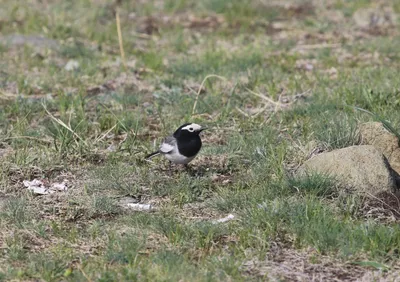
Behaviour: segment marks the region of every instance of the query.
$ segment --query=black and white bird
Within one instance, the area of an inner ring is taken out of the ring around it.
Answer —
[[[195,123],[187,123],[180,126],[172,135],[165,138],[162,142],[158,151],[152,153],[146,156],[145,159],[149,159],[153,157],[158,155],[162,155],[166,157],[169,161],[175,164],[181,164],[186,165],[194,159],[202,147],[202,143],[201,139],[199,135],[205,128]]]

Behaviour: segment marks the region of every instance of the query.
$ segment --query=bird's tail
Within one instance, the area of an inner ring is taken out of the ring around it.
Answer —
[[[160,153],[161,152],[158,151],[154,152],[146,156],[145,159],[151,159],[151,158],[156,156],[160,154]]]

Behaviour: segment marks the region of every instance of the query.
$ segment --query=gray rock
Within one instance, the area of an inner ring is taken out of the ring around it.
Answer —
[[[360,146],[353,146],[320,154],[308,160],[299,168],[298,173],[300,175],[306,173],[315,172],[333,176],[337,178],[341,185],[363,194],[368,194],[376,195],[384,191],[396,191],[396,184],[390,167],[384,155],[371,145],[362,145]]]
[[[359,131],[361,139],[361,143],[365,145],[372,145],[386,157],[392,169],[396,171],[400,175],[400,152],[399,141],[397,137],[392,133],[385,128],[382,123],[378,122],[367,122],[359,125]]]

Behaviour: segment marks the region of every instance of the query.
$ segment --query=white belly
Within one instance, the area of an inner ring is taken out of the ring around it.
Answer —
[[[195,156],[189,157],[189,158],[182,155],[174,151],[172,152],[164,155],[170,161],[176,164],[187,164],[195,158]]]

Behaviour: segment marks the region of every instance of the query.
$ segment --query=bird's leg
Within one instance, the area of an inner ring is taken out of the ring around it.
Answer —
[[[188,172],[190,175],[192,172],[191,167],[187,164],[185,164],[184,167],[187,173]]]
[[[168,167],[169,173],[172,177],[172,162],[170,161],[168,161]]]
[[[186,165],[185,166],[187,173],[191,176],[195,176],[193,177],[199,176],[197,167],[195,170],[191,165],[188,164]]]

